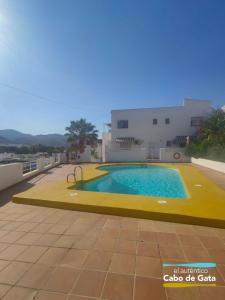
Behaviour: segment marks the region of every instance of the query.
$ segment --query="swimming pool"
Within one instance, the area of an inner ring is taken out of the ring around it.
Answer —
[[[166,168],[166,167],[143,165],[120,165],[99,167],[99,170],[103,170],[109,172],[108,174],[99,178],[92,180],[88,182],[76,185],[76,189],[87,191],[112,193],[140,195],[149,196],[168,197],[184,199],[187,198],[187,195],[179,173],[179,172],[174,169]]]

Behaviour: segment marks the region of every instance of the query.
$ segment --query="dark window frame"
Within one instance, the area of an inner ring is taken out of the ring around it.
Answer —
[[[170,123],[170,118],[165,118],[165,124],[169,125]]]
[[[172,145],[172,141],[168,140],[167,142],[166,140],[166,147],[171,147]]]
[[[128,120],[118,120],[117,123],[117,129],[128,129],[129,124],[128,126]]]
[[[198,127],[202,125],[204,118],[201,116],[193,116],[195,117],[191,117],[191,121],[190,123],[191,127]]]
[[[158,119],[156,118],[154,118],[152,122],[153,125],[157,125],[158,123]]]

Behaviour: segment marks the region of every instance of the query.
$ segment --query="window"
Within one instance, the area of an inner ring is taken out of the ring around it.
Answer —
[[[171,141],[167,141],[166,144],[167,147],[171,147],[172,144]]]
[[[128,128],[128,120],[118,120],[117,123],[117,128],[120,129]]]
[[[120,143],[120,150],[130,150],[131,148],[131,144],[128,142],[123,142],[125,143]]]
[[[165,118],[165,124],[170,124],[170,118]]]
[[[191,117],[191,126],[201,126],[203,121],[203,117]]]
[[[157,119],[153,119],[153,125],[157,125],[158,124],[158,120]]]

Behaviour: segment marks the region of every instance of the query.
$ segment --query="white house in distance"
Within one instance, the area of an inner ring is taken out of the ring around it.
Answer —
[[[103,133],[102,150],[103,162],[112,161],[112,162],[135,161],[162,160],[160,161],[189,161],[184,155],[182,147],[195,135],[202,121],[211,113],[213,109],[210,101],[206,100],[185,99],[182,106],[153,108],[113,110],[111,112],[111,122],[109,131]]]

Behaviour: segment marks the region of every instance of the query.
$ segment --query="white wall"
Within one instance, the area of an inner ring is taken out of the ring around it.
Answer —
[[[79,156],[81,158],[77,159],[77,162],[91,162],[91,148],[88,144],[85,148],[84,153],[80,153]]]
[[[114,162],[128,162],[145,161],[146,159],[147,153],[145,148],[143,148],[141,149],[136,151],[132,150],[124,150],[114,151],[110,151],[107,161]]]
[[[13,185],[27,179],[44,171],[54,167],[60,164],[61,162],[61,156],[62,155],[58,154],[58,158],[56,163],[55,160],[52,156],[49,160],[49,164],[47,166],[45,163],[45,158],[41,158],[37,160],[37,169],[33,171],[23,174],[23,163],[16,163],[1,165],[0,163],[0,191]]]
[[[22,163],[12,163],[14,164],[0,165],[0,190],[2,190],[8,187],[21,181],[23,174],[23,168]]]
[[[107,132],[103,134],[103,162],[106,161],[131,161],[144,160],[148,158],[152,152],[152,149],[158,150],[167,146],[167,141],[173,141],[178,136],[194,136],[198,128],[191,125],[191,117],[207,117],[212,111],[211,102],[207,100],[200,100],[186,99],[183,106],[156,108],[137,109],[117,110],[113,110],[111,113],[111,124],[112,124],[110,137]],[[116,139],[122,137],[130,137],[136,140],[142,141],[139,146],[139,147],[133,143],[129,150],[120,149],[120,145],[116,141]],[[128,120],[128,129],[117,129],[117,120]],[[162,153],[164,161],[173,161],[171,154],[164,151]],[[153,118],[158,120],[158,125],[153,125]],[[171,119],[169,124],[165,124],[165,119],[167,118]],[[146,157],[142,156],[144,152],[140,150],[143,148],[147,149],[145,150]],[[188,161],[188,159],[182,155],[182,161]],[[141,153],[137,154],[139,150]]]
[[[154,143],[160,148],[166,147],[166,142],[174,140],[178,136],[194,135],[196,131],[196,127],[191,126],[191,117],[206,116],[212,111],[211,104],[209,101],[205,101],[185,100],[184,105],[175,107],[152,108],[142,109],[112,110],[112,121],[112,141],[119,137],[133,137],[144,141],[143,147],[148,147],[150,143]],[[117,129],[117,120],[128,120],[128,129]],[[158,120],[158,125],[153,125],[152,123],[155,118]],[[170,118],[170,124],[165,124],[165,119]]]
[[[106,162],[110,160],[109,157],[110,153],[111,139],[111,132],[104,132],[102,135],[102,162]]]
[[[214,161],[205,159],[197,158],[199,159],[195,158],[192,157],[191,160],[192,163],[205,167],[209,168],[214,170],[225,174],[225,163],[221,162]]]
[[[183,149],[181,148],[160,148],[160,161],[163,162],[178,162],[182,163],[186,162],[190,162],[190,158],[184,155]],[[178,158],[177,160],[174,156],[175,153],[178,153],[180,156],[179,160]]]

